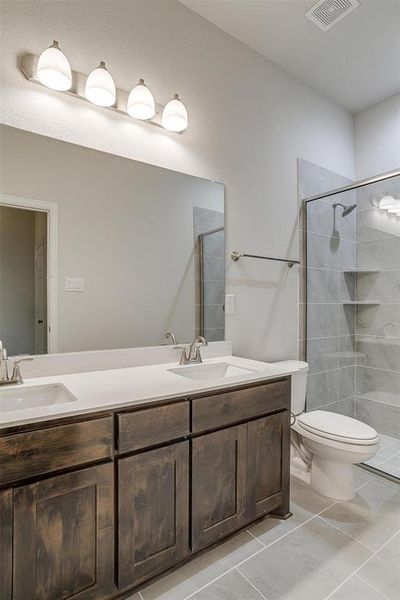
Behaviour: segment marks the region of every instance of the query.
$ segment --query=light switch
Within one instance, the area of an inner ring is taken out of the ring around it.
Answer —
[[[82,278],[74,278],[68,277],[66,278],[65,279],[65,291],[72,292],[83,292],[84,288],[84,279]]]
[[[226,295],[225,298],[225,313],[226,315],[230,315],[234,314],[234,295]]]

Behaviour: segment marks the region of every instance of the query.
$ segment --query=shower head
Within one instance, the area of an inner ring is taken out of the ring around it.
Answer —
[[[341,203],[337,203],[333,204],[333,209],[336,209],[337,206],[341,206],[343,208],[342,217],[346,217],[347,216],[355,209],[357,205],[355,204],[350,205],[346,206]]]
[[[347,206],[343,211],[342,216],[342,217],[346,217],[348,215],[356,208],[356,204],[355,204]]]

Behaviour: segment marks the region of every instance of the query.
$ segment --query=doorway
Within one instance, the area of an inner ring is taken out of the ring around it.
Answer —
[[[0,205],[0,336],[10,355],[47,353],[47,212],[37,211]]]
[[[57,204],[45,201],[17,197],[0,194],[0,337],[10,356],[22,354],[44,354],[57,351],[57,262],[58,210]]]

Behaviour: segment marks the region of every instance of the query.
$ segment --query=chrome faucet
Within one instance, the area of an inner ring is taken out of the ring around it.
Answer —
[[[170,340],[173,345],[177,345],[179,343],[174,333],[169,331],[165,334],[164,338],[166,341]]]
[[[0,386],[4,385],[17,384],[23,384],[23,379],[21,373],[19,364],[24,361],[31,361],[34,359],[31,357],[24,357],[14,361],[11,377],[9,377],[8,370],[8,356],[6,348],[3,345],[2,341],[0,339]]]
[[[182,349],[182,352],[179,364],[181,365],[192,364],[197,364],[202,363],[202,359],[200,351],[200,346],[207,346],[208,344],[204,337],[198,335],[191,344],[189,348],[189,352],[187,354],[187,348],[184,346],[175,346],[176,349]]]

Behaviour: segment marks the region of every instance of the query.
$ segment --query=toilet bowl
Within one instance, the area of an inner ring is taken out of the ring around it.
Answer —
[[[310,465],[311,473],[310,484],[312,489],[322,495],[339,500],[349,500],[354,498],[353,465],[363,462],[373,457],[379,449],[379,435],[372,427],[353,418],[343,415],[322,410],[305,412],[308,365],[303,362],[297,362],[298,367],[292,376],[292,397],[291,401],[292,419],[292,444],[305,463]]]
[[[363,462],[373,457],[379,448],[379,436],[373,428],[353,418],[339,414],[326,411],[317,410],[307,413],[303,413],[297,416],[292,428],[300,436],[301,442],[311,454],[311,488],[322,495],[339,500],[348,500],[354,498],[353,465]]]

